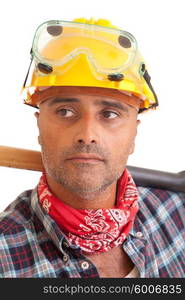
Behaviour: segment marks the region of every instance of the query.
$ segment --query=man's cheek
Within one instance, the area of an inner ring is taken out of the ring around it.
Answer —
[[[53,144],[57,143],[58,140],[57,131],[56,132],[52,130],[52,132],[48,127],[48,130],[45,130],[42,136],[43,136],[43,142],[47,145],[55,145]]]

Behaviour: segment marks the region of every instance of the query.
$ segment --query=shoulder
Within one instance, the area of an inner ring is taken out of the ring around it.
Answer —
[[[145,187],[137,186],[138,191],[141,198],[144,200],[148,199],[148,198],[153,200],[154,202],[154,206],[156,203],[156,205],[160,203],[173,202],[179,200],[181,204],[185,205],[185,193],[181,192],[174,192],[169,190],[163,189],[154,188],[150,187]]]
[[[185,211],[185,193],[169,191],[169,190],[153,188],[143,187],[137,187],[139,194],[139,205],[140,209],[139,214],[142,223],[153,223],[157,222],[159,224],[170,224],[170,228],[174,224],[179,231],[184,230],[185,226],[185,217],[184,219]]]
[[[4,211],[0,213],[0,238],[2,234],[6,235],[11,233],[19,228],[19,230],[25,226],[30,220],[32,216],[31,206],[30,206],[32,190],[28,190],[19,195]]]
[[[30,270],[32,270],[33,274],[37,273],[35,268],[34,270],[35,260],[35,253],[39,261],[39,256],[42,255],[38,243],[38,239],[37,232],[44,241],[45,239],[44,234],[40,233],[43,227],[37,221],[37,217],[35,212],[31,205],[31,200],[34,195],[31,190],[25,192],[18,196],[16,200],[9,205],[0,215],[0,278],[9,277],[24,277],[29,275],[27,274],[32,274]]]
[[[174,192],[169,190],[153,188],[149,187],[144,187],[138,186],[137,188],[139,193],[140,199],[140,204],[146,205],[150,207],[150,205],[155,209],[162,205],[163,206],[167,208],[169,208],[173,205],[174,209],[185,208],[185,193],[181,192]]]
[[[142,237],[134,242],[134,244],[140,252],[140,255],[145,257],[145,276],[154,277],[182,277],[185,273],[185,263],[184,265],[185,257],[185,217],[184,219],[185,211],[185,193],[175,192],[163,189],[143,187],[138,187],[139,197],[139,209],[134,224],[134,233],[140,231],[142,232]]]

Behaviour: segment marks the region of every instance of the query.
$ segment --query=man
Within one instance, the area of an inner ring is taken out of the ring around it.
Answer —
[[[157,98],[150,82],[150,77],[143,59],[138,52],[136,40],[130,33],[119,30],[104,20],[93,20],[77,19],[73,22],[53,21],[46,22],[39,27],[35,35],[31,51],[32,61],[24,86],[24,102],[40,109],[35,114],[39,130],[39,142],[41,146],[42,158],[45,171],[42,175],[37,187],[32,191],[27,191],[20,195],[1,215],[0,228],[0,277],[115,277],[119,278],[140,277],[185,277],[184,210],[184,194],[177,194],[167,191],[148,188],[136,187],[134,182],[126,167],[127,159],[134,150],[134,144],[139,122],[138,113],[158,106]]]

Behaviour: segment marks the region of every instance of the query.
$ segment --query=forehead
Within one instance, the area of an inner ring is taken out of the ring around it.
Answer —
[[[85,87],[68,87],[54,86],[52,87],[47,87],[41,88],[37,92],[38,99],[37,101],[40,107],[44,104],[48,105],[57,104],[61,100],[65,98],[77,103],[79,102],[83,103],[83,101],[89,101],[89,103],[96,104],[100,101],[108,101],[113,103],[117,103],[119,105],[131,109],[134,107],[138,111],[140,104],[140,99],[133,95],[128,95],[117,90],[105,88]]]

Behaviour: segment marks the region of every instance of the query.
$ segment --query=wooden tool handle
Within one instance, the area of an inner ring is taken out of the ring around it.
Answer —
[[[39,151],[17,148],[5,146],[0,146],[0,166],[23,169],[37,171],[42,171],[43,169],[41,154]]]

